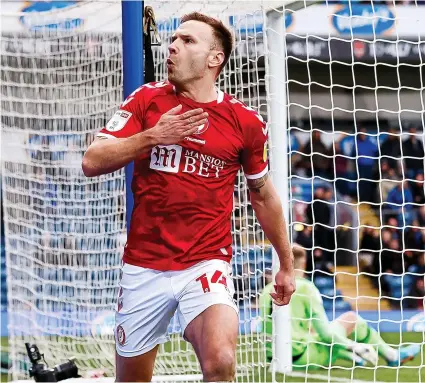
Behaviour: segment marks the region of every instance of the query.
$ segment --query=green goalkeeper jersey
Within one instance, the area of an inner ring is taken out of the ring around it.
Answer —
[[[327,344],[336,343],[343,346],[349,344],[351,341],[340,333],[339,329],[333,329],[324,310],[322,298],[318,289],[312,282],[304,278],[296,277],[296,290],[292,297],[289,305],[290,309],[291,321],[292,353],[293,356],[301,355],[307,347],[308,342],[320,341]],[[268,335],[272,335],[272,322],[271,315],[273,304],[269,293],[273,291],[273,282],[264,288],[260,298],[260,309],[262,313],[263,321],[263,329]]]

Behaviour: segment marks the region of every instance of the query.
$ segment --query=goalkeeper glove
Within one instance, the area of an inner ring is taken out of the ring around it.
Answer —
[[[354,352],[353,353],[357,355],[366,361],[370,363],[375,366],[377,365],[378,361],[378,355],[373,346],[372,345],[353,342],[348,346],[349,351],[350,350]]]

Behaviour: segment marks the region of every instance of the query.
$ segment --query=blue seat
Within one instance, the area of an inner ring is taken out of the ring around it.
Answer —
[[[414,277],[408,273],[404,275],[384,275],[384,279],[387,283],[389,287],[389,293],[391,297],[399,299],[403,297],[408,296],[411,289],[414,281]]]
[[[342,299],[342,294],[341,290],[333,288],[329,288],[328,287],[324,288],[321,288],[323,289],[319,290],[323,298],[328,297],[334,298],[335,296],[335,299]]]
[[[335,297],[336,293],[336,292],[334,288],[324,287],[326,288],[322,288],[319,290],[324,300],[325,297],[331,297],[331,298]]]
[[[323,300],[323,304],[326,311],[336,310],[345,311],[350,311],[351,309],[351,305],[340,296],[336,298],[328,298],[324,297]]]
[[[331,310],[333,310],[334,304],[334,299],[332,298],[328,298],[324,297],[323,300],[323,304],[324,308],[326,311]]]
[[[333,290],[334,286],[334,278],[332,277],[315,276],[313,280],[313,281],[315,285],[319,290],[320,291],[322,291],[322,289],[332,288]]]
[[[342,299],[337,299],[335,302],[335,310],[348,311],[350,311],[352,308],[350,304],[346,301]]]

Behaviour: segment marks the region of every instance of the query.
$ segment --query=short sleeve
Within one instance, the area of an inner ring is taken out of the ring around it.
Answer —
[[[244,131],[244,147],[242,155],[242,166],[247,179],[256,179],[264,176],[268,171],[267,147],[268,131],[267,125],[261,117],[261,116],[252,111],[249,121],[244,122],[246,126],[242,127]]]
[[[142,120],[143,120],[145,96],[142,90],[144,86],[142,86],[129,95],[110,119],[103,129],[97,134],[97,137],[116,138],[126,138],[141,132],[143,128]]]

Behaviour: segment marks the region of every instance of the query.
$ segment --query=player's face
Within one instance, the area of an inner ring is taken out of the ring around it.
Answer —
[[[196,21],[188,21],[180,25],[172,37],[172,42],[169,48],[169,56],[167,60],[168,77],[169,81],[175,84],[184,84],[199,79],[204,78],[207,73],[211,71],[216,71],[221,64],[222,57],[220,53],[214,49],[215,44],[212,27],[202,22]]]

